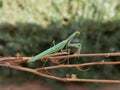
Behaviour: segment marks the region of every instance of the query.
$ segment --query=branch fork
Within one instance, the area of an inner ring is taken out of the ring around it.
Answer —
[[[27,61],[32,57],[2,57],[1,55],[0,60],[0,66],[2,66],[10,68],[19,70],[27,72],[30,72],[39,76],[40,76],[53,79],[56,80],[66,82],[90,82],[107,83],[119,83],[120,85],[120,80],[108,80],[92,79],[86,79],[78,78],[76,74],[74,74],[74,73],[70,75],[71,74],[66,74],[65,77],[58,77],[54,75],[47,71],[52,70],[64,68],[75,68],[80,71],[84,72],[89,70],[89,68],[84,70],[82,69],[81,68],[85,66],[103,65],[119,65],[120,63],[120,61],[112,62],[103,61],[97,62],[93,62],[78,64],[60,64],[56,62],[59,62],[59,60],[63,60],[63,61],[67,59],[79,57],[101,57],[120,56],[120,53],[105,53],[89,54],[78,54],[68,55],[68,53],[66,52],[58,52],[53,54],[52,54],[44,57],[39,60],[39,61],[50,60],[52,64],[53,63],[57,63],[57,65],[53,66],[51,66],[39,68],[31,69],[33,68],[23,67],[20,65],[23,63],[28,63]]]

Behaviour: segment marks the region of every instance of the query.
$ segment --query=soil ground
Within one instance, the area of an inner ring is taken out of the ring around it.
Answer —
[[[49,84],[44,84],[43,81],[38,80],[40,81],[25,82],[21,84],[16,83],[6,84],[0,84],[0,90],[120,90],[120,84],[105,84],[100,87],[101,86],[97,87],[93,85],[92,86],[90,85],[86,85],[79,83],[80,84],[76,83],[78,84],[72,83],[66,84],[66,82],[64,86],[63,83],[61,86],[60,83],[56,83],[48,85]]]

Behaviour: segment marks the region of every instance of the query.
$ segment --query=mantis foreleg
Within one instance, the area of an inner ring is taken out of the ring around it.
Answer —
[[[68,47],[78,48],[76,49],[78,49],[76,53],[80,53],[81,49],[81,44],[79,43],[75,43],[77,44],[69,44]]]

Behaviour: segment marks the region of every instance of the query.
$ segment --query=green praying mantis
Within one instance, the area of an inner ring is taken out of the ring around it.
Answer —
[[[75,36],[80,34],[80,32],[78,31],[76,31],[71,35],[65,40],[64,40],[56,45],[48,49],[33,57],[28,60],[28,62],[34,62],[45,56],[59,51],[60,50],[62,50],[65,46],[78,48],[79,51],[81,48],[81,44],[79,43],[71,44],[71,42]]]

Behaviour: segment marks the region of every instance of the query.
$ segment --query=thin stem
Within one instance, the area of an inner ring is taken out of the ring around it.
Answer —
[[[66,55],[62,55],[61,57],[61,54],[65,54],[66,53],[61,53],[59,56],[58,54],[55,56],[54,57],[49,55],[49,57],[46,57],[46,56],[40,59],[46,59],[44,60],[49,59],[53,59],[51,60],[55,59],[53,60],[61,59],[65,59],[79,57],[109,57],[113,56],[111,57],[116,56],[120,56],[120,53],[104,53],[90,54],[80,54]],[[26,61],[32,57],[19,57],[21,58],[17,57],[0,57],[0,62],[9,61],[18,61],[16,60],[20,61],[18,60],[22,61]]]
[[[0,66],[4,66],[15,69],[24,71],[29,72],[30,72],[39,76],[41,76],[45,77],[56,80],[66,82],[91,82],[104,83],[116,83],[120,84],[120,80],[105,80],[91,79],[82,79],[74,78],[76,79],[70,78],[63,78],[49,75],[41,73],[33,69],[23,67],[19,66],[15,66],[8,64],[0,64]]]
[[[64,78],[53,76],[55,75],[50,75],[42,73],[41,71],[52,70],[64,68],[74,68],[87,66],[100,65],[115,65],[120,64],[120,61],[112,62],[103,62],[105,61],[98,62],[94,62],[79,64],[75,64],[63,65],[59,65],[46,67],[33,69],[19,66],[19,64],[24,63],[22,62],[27,63],[27,59],[28,60],[32,57],[0,57],[0,66],[3,66],[19,70],[23,71],[30,72],[39,76],[40,76],[53,79],[55,80],[67,82],[92,82],[107,83],[119,83],[120,85],[120,80],[103,80],[93,79],[89,79],[73,78],[68,78],[64,77],[66,78],[62,77]],[[120,53],[106,53],[90,54],[79,54],[67,55],[67,53],[66,52],[62,53],[63,52],[57,52],[59,53],[54,53],[54,54],[43,57],[46,61],[46,59],[53,60],[66,59],[78,57],[105,57],[116,56],[120,56]],[[43,60],[42,58],[41,60]]]
[[[49,59],[65,59],[79,57],[105,57],[116,56],[120,56],[120,53],[99,53],[97,54],[75,54],[67,56],[61,56],[53,57],[49,57]]]
[[[71,68],[82,67],[87,66],[100,65],[115,65],[120,64],[120,61],[116,61],[118,62],[93,62],[81,64],[77,64],[63,65],[64,64],[61,65],[53,66],[41,68],[37,68],[36,70],[38,71],[43,70],[50,70],[54,69],[67,68]]]

